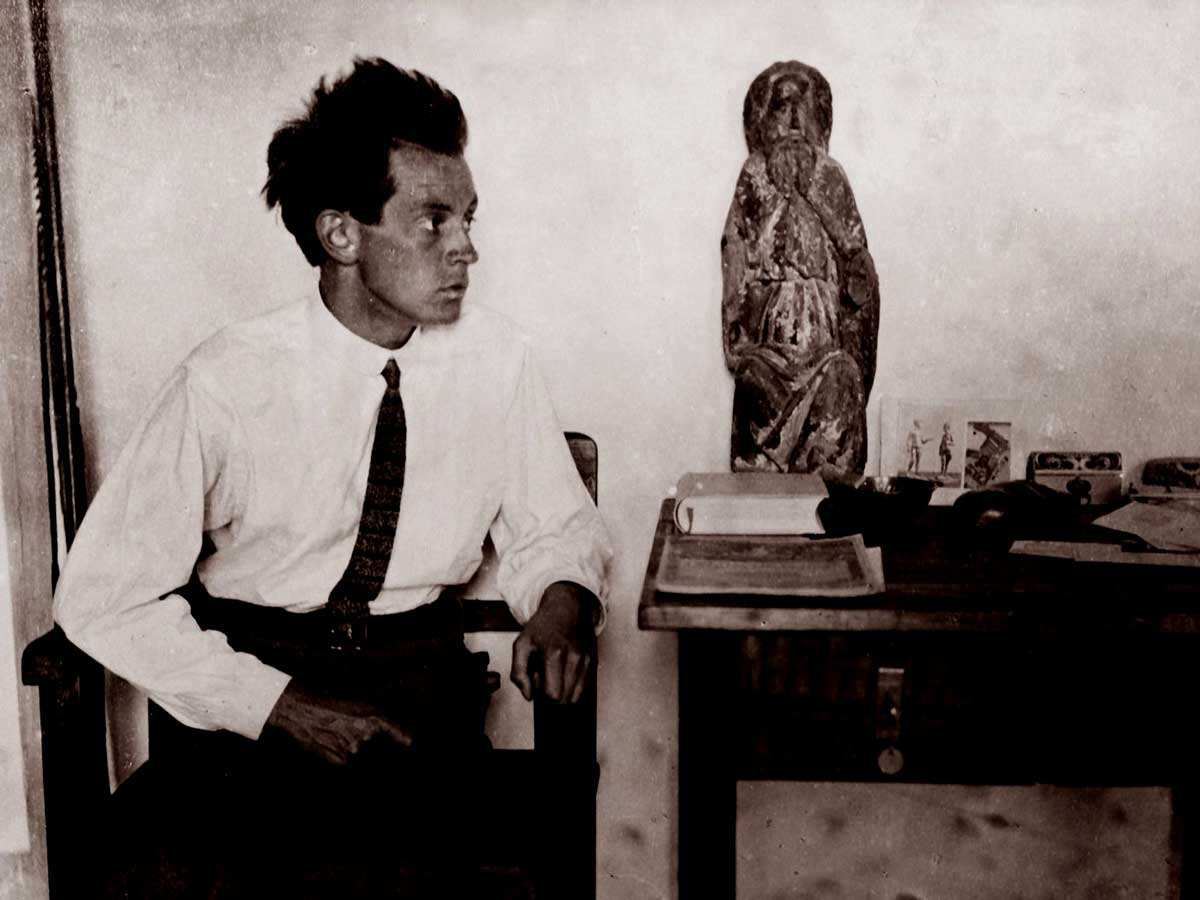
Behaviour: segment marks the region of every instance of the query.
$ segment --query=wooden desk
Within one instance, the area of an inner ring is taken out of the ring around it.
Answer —
[[[1193,775],[1200,748],[1190,737],[1199,708],[1196,673],[1200,652],[1200,569],[1090,564],[956,550],[949,508],[932,508],[883,548],[887,592],[862,599],[670,595],[657,591],[654,578],[665,537],[672,527],[672,500],[663,503],[638,610],[641,628],[679,632],[679,887],[681,900],[735,896],[736,780],[771,779],[1001,784],[1164,785],[1173,788],[1172,879],[1183,897],[1200,898],[1200,876],[1182,866],[1200,829],[1182,829],[1193,801]],[[894,775],[881,772],[880,753],[890,747],[901,751],[904,766]]]

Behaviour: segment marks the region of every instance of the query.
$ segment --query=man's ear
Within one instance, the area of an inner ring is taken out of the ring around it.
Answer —
[[[346,265],[351,265],[357,262],[360,249],[362,236],[360,223],[349,213],[327,209],[320,212],[316,218],[315,227],[318,238],[327,255],[336,262]]]

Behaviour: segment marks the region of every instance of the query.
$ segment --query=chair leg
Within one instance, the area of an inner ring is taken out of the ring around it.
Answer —
[[[99,860],[95,860],[95,836],[103,805],[109,799],[104,730],[104,675],[98,665],[84,669],[77,677],[63,684],[43,685],[39,692],[42,729],[43,767],[49,868],[48,877],[51,894],[55,897],[84,897],[94,895],[93,884]]]
[[[584,695],[576,705],[563,705],[537,699],[534,710],[535,746],[547,791],[543,807],[554,810],[556,825],[546,829],[547,845],[540,871],[539,885],[550,900],[594,900],[596,889],[596,796],[599,774],[596,758],[596,670],[593,664]]]

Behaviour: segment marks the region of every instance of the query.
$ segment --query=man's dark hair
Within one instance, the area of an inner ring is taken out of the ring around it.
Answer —
[[[353,71],[328,85],[323,76],[309,100],[305,114],[286,122],[275,132],[267,151],[268,176],[262,192],[268,208],[278,207],[285,227],[292,233],[309,263],[318,267],[327,257],[314,229],[317,215],[325,209],[347,212],[363,223],[378,224],[384,205],[396,190],[390,171],[390,151],[404,144],[417,145],[438,154],[461,157],[467,141],[467,123],[458,99],[427,76],[414,70],[402,70],[380,58],[355,58]]]

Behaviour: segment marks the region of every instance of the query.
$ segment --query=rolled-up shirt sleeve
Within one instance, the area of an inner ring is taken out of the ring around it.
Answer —
[[[609,570],[613,554],[607,530],[578,473],[544,383],[534,364],[530,350],[526,347],[506,424],[505,481],[502,503],[490,533],[498,555],[497,588],[519,622],[524,623],[535,613],[547,588],[556,581],[572,582],[588,589],[599,598],[601,606],[599,629],[606,615]]]
[[[159,394],[96,495],[69,552],[54,598],[54,616],[70,640],[114,673],[131,682],[185,724],[202,729],[225,729],[256,739],[290,677],[249,654],[235,652],[220,632],[201,630],[184,599],[172,592],[187,582],[199,553],[204,529],[227,524],[241,474],[231,462],[230,445],[238,429],[233,414],[181,367]]]

